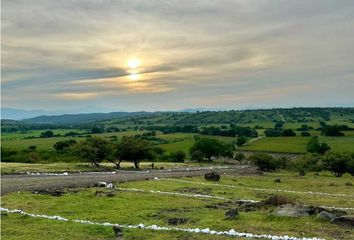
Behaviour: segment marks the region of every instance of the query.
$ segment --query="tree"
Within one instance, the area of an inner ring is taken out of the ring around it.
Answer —
[[[124,160],[129,161],[134,163],[135,168],[139,169],[139,164],[141,160],[145,159],[150,157],[150,145],[148,141],[142,140],[138,138],[134,138],[133,136],[124,136],[121,140],[115,147],[116,149],[115,154],[115,158],[118,160],[113,162],[115,163],[117,168],[120,168],[120,163]]]
[[[295,136],[296,136],[296,133],[291,129],[285,129],[284,131],[283,129],[282,136],[288,137]]]
[[[329,145],[325,143],[321,143],[318,138],[319,137],[312,137],[309,141],[307,145],[307,151],[311,153],[317,153],[321,155],[323,155],[330,149]]]
[[[309,171],[321,171],[323,167],[321,163],[321,157],[318,155],[307,154],[297,159],[293,165],[300,175],[304,175]]]
[[[306,131],[302,131],[301,134],[301,136],[306,137],[307,136],[311,136],[310,132]]]
[[[77,143],[76,140],[72,139],[68,139],[70,140],[65,140],[56,142],[53,146],[53,148],[57,151],[63,151],[67,149]]]
[[[184,151],[180,150],[173,152],[171,152],[169,156],[169,160],[172,162],[184,162],[186,155]]]
[[[95,166],[99,166],[100,162],[101,162],[107,158],[108,158],[111,149],[110,146],[109,142],[102,138],[96,137],[90,137],[92,138],[87,138],[85,141],[79,142],[76,146],[74,151],[82,158],[86,160],[88,160]]]
[[[258,153],[251,155],[249,159],[250,159],[252,163],[258,167],[261,171],[273,171],[280,168],[281,166],[281,165],[280,161],[279,161],[271,156],[271,155],[263,153]]]
[[[264,133],[266,136],[267,137],[278,137],[282,135],[282,130],[280,129],[274,128],[276,129],[268,129],[264,131]]]
[[[46,131],[41,133],[40,136],[42,138],[50,138],[54,136],[54,135],[53,131],[48,130]]]
[[[104,127],[100,126],[94,126],[93,128],[92,126],[91,132],[92,134],[99,133],[104,133]]]
[[[348,126],[344,125],[325,125],[324,127],[323,125],[322,131],[321,133],[326,136],[344,136],[344,133],[340,131],[343,130],[347,130],[349,129]]]
[[[191,156],[198,156],[199,160],[204,160],[211,161],[213,157],[217,157],[221,156],[228,157],[232,157],[232,149],[231,145],[227,145],[216,139],[204,138],[197,138],[194,144],[190,149],[190,152]],[[197,154],[193,153],[197,150]]]
[[[245,144],[247,142],[247,138],[243,136],[241,136],[237,138],[236,143],[237,146],[241,146]]]
[[[341,177],[348,169],[349,164],[352,158],[351,154],[347,153],[343,153],[329,152],[329,153],[325,155],[323,159],[324,165],[325,166],[327,170],[331,171],[336,177]]]

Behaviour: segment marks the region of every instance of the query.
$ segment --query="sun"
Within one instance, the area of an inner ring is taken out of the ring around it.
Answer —
[[[140,60],[136,59],[131,59],[127,61],[127,64],[128,68],[133,69],[138,68],[140,65]]]

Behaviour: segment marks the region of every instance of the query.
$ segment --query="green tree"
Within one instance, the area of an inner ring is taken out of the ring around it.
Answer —
[[[324,155],[329,149],[330,151],[330,147],[329,145],[325,143],[321,143],[318,138],[319,137],[312,137],[309,141],[307,145],[307,151],[311,153],[317,153],[321,155]]]
[[[283,129],[282,136],[288,137],[295,136],[296,136],[296,133],[291,129],[285,129],[284,131]]]
[[[345,153],[329,152],[324,156],[323,160],[325,168],[330,171],[337,177],[341,177],[344,173],[348,171],[348,167],[352,157],[350,153]]]
[[[194,144],[190,149],[190,152],[191,156],[198,156],[199,161],[204,160],[211,161],[213,157],[217,157],[221,156],[228,157],[232,157],[233,150],[231,145],[224,144],[224,143],[216,139],[204,138],[197,138]],[[197,151],[197,154],[193,153]]]
[[[115,147],[116,148],[115,155],[115,159],[117,159],[113,162],[115,163],[117,168],[120,168],[120,163],[124,160],[129,161],[134,163],[135,168],[139,169],[139,164],[141,160],[146,159],[151,157],[150,150],[150,145],[147,141],[136,138],[132,136],[124,136],[118,143]]]
[[[261,171],[273,171],[277,169],[281,168],[281,162],[271,156],[271,155],[263,153],[258,153],[251,155],[249,158],[253,164],[257,166]]]
[[[50,138],[54,136],[54,135],[53,131],[48,130],[46,131],[41,133],[40,136],[42,138]]]
[[[169,156],[169,160],[172,162],[184,162],[184,161],[186,157],[186,155],[184,151],[181,150],[177,150],[179,151],[171,152]]]
[[[236,143],[237,146],[241,146],[245,144],[247,142],[247,138],[243,136],[241,136],[237,138]]]
[[[70,140],[65,140],[56,142],[53,146],[53,148],[57,151],[63,151],[76,144],[77,143],[76,140],[72,139],[68,139]]]
[[[84,141],[80,142],[75,146],[74,150],[81,158],[85,160],[89,160],[94,166],[99,166],[100,162],[101,162],[106,159],[107,159],[110,153],[111,149],[109,142],[102,138],[96,137],[90,137],[92,138],[88,138]]]

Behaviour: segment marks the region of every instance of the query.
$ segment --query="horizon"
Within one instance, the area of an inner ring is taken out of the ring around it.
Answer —
[[[269,108],[303,106],[326,106],[343,107],[354,106],[354,67],[354,50],[352,46],[354,35],[354,3],[350,1],[317,1],[305,2],[283,1],[228,1],[221,5],[213,2],[197,1],[192,3],[185,1],[174,1],[167,3],[163,1],[145,2],[132,0],[127,2],[95,1],[65,1],[20,0],[2,2],[2,107],[22,109],[42,109],[46,111],[61,111],[67,108],[107,112],[117,109],[124,111],[155,111],[178,110],[188,108],[215,108],[228,109]]]

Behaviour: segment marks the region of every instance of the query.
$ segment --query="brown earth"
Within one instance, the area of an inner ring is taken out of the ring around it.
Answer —
[[[196,168],[198,167],[167,170],[134,171],[116,171],[115,173],[109,172],[102,172],[70,173],[64,176],[32,175],[23,174],[1,175],[1,195],[3,195],[11,192],[40,190],[64,188],[87,187],[100,182],[113,182],[113,183],[130,181],[154,179],[154,177],[163,178],[170,178],[196,176],[204,176],[204,174],[213,171],[215,171],[221,174],[233,175],[254,174],[258,173],[258,171],[255,167],[245,166],[233,166],[217,170],[215,167],[212,171],[209,167]]]

